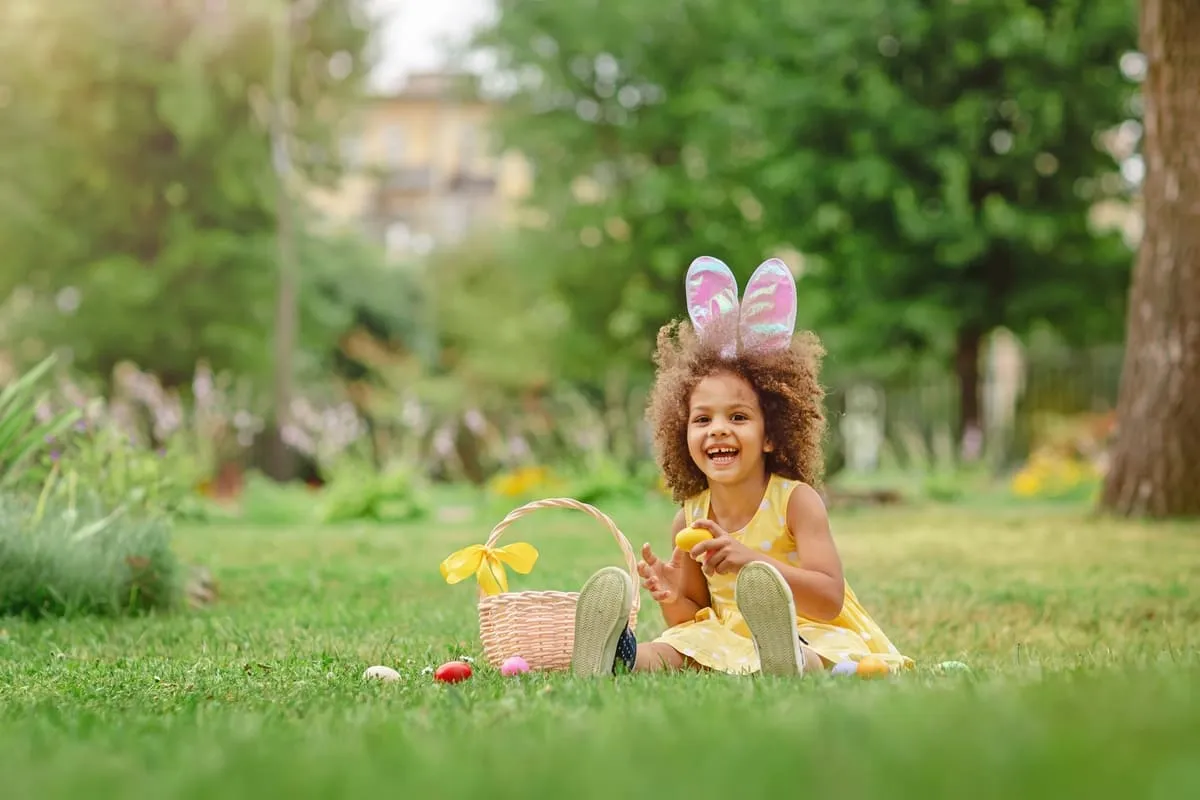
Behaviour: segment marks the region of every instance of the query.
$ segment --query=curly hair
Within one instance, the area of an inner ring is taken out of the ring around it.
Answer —
[[[823,405],[825,391],[817,378],[824,349],[814,333],[797,333],[788,349],[723,357],[717,343],[699,335],[681,319],[665,324],[659,331],[655,355],[656,375],[647,410],[647,419],[652,427],[657,461],[674,500],[679,503],[707,488],[707,478],[691,458],[687,442],[690,397],[699,381],[717,373],[732,373],[747,381],[756,393],[764,415],[766,439],[774,444],[773,452],[765,453],[767,471],[818,487],[823,474],[822,443],[826,427]]]

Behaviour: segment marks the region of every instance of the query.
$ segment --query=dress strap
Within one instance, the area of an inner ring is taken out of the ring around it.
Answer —
[[[789,503],[791,494],[800,482],[775,475],[772,475],[771,481],[771,485],[768,490],[772,504],[779,511],[785,512]]]
[[[691,525],[695,520],[707,517],[707,499],[709,491],[706,489],[683,502],[683,507],[685,519],[685,525]]]

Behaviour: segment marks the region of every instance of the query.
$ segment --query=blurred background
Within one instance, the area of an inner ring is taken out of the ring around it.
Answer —
[[[0,366],[3,483],[48,496],[83,482],[112,498],[134,497],[182,514],[285,519],[321,496],[324,519],[408,519],[430,512],[436,487],[504,502],[562,493],[592,502],[661,493],[642,415],[657,327],[684,312],[681,280],[692,258],[706,253],[728,261],[742,284],[762,259],[780,256],[799,278],[800,326],[823,337],[830,427],[826,490],[832,503],[994,497],[1013,502],[1093,498],[1103,474],[1120,378],[1126,297],[1141,229],[1140,80],[1135,2],[902,0],[847,3],[690,0],[244,0],[6,0],[0,7]]]

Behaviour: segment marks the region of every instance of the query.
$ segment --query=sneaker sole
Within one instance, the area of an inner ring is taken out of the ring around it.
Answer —
[[[593,677],[612,674],[618,642],[631,614],[634,588],[628,573],[616,567],[607,567],[594,574],[581,588],[575,610],[575,623],[571,666],[573,674],[579,677]]]
[[[740,569],[736,584],[736,603],[751,631],[756,650],[760,659],[761,673],[765,675],[793,676],[802,675],[804,662],[796,627],[796,616],[792,592],[778,571],[770,565],[760,562],[754,562]]]

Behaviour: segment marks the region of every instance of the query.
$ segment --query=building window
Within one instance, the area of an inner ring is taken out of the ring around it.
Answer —
[[[394,123],[387,126],[384,132],[384,161],[387,166],[394,167],[402,165],[404,161],[405,145],[405,137],[403,127]]]
[[[456,197],[444,201],[441,211],[441,226],[443,235],[448,242],[457,243],[462,241],[469,232],[473,221],[473,210],[472,205],[466,197]]]
[[[349,169],[355,169],[361,165],[362,153],[362,144],[361,137],[354,135],[346,135],[341,138],[339,145],[339,149],[344,166]]]
[[[470,172],[474,166],[479,155],[479,142],[478,131],[474,125],[468,124],[461,129],[459,136],[459,159],[460,169],[465,172]]]

